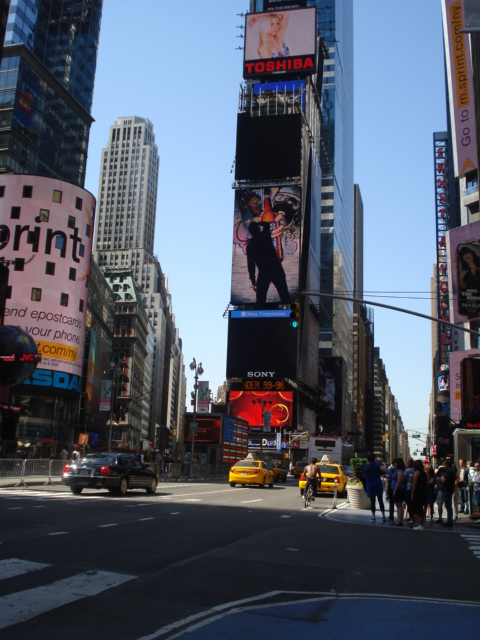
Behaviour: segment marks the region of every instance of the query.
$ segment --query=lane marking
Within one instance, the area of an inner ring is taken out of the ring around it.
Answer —
[[[0,598],[0,629],[25,621],[64,605],[69,604],[83,598],[97,595],[103,591],[120,585],[137,577],[135,576],[99,571],[91,571],[46,585],[10,594]]]
[[[242,488],[233,488],[221,490],[210,491],[196,492],[188,494],[184,494],[174,495],[174,494],[163,496],[158,496],[162,500],[183,498],[191,496],[204,495],[210,495],[218,493],[226,493],[226,492],[230,493],[234,491],[236,492],[240,491],[244,491],[247,489],[244,487]]]
[[[234,601],[213,607],[209,610],[198,613],[172,623],[157,630],[151,634],[139,638],[136,640],[154,640],[172,632],[178,632],[168,636],[172,640],[179,638],[185,638],[190,633],[238,612],[261,610],[267,608],[280,608],[290,605],[299,605],[312,602],[321,603],[339,599],[358,601],[374,599],[380,601],[403,602],[456,605],[476,608],[480,607],[479,602],[421,597],[416,597],[396,595],[347,593],[349,594],[325,592],[281,591],[273,591],[265,594],[241,600]],[[268,602],[269,599],[279,597],[291,598],[278,602]],[[253,604],[261,600],[265,600],[265,603]]]
[[[107,524],[99,525],[98,528],[105,528],[114,527],[118,526],[118,523],[111,523]]]
[[[13,577],[45,568],[52,565],[23,560],[15,558],[12,558],[0,561],[0,574],[2,581]]]
[[[247,504],[251,503],[260,502],[264,500],[262,499],[253,499],[255,500],[243,501],[239,503],[242,504]]]
[[[147,518],[143,518],[139,519],[140,522],[152,520],[156,519],[153,517],[145,517]]]
[[[59,532],[54,532],[46,534],[49,536],[65,535],[69,533],[66,531],[61,531]]]

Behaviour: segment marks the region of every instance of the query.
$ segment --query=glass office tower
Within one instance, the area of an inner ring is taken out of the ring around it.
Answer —
[[[321,291],[351,296],[354,288],[354,121],[353,70],[353,0],[307,0],[306,6],[317,6],[317,26],[324,45],[325,58],[323,71],[321,141],[322,196],[321,215]],[[352,386],[353,348],[352,338],[353,316],[353,304],[345,301],[321,298],[320,357],[331,356],[340,356],[345,364],[350,394]],[[251,11],[264,11],[264,0],[251,0]]]
[[[83,187],[85,176],[89,132],[92,121],[91,111],[103,0],[7,0],[3,7],[0,76],[0,172],[27,173],[61,178]]]

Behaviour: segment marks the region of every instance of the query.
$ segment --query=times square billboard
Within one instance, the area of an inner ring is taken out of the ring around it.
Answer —
[[[258,79],[267,77],[286,76],[305,76],[315,74],[317,70],[316,7],[311,7],[297,9],[268,11],[263,13],[247,14],[245,22],[244,79]]]
[[[253,304],[278,303],[288,304],[299,286],[300,252],[301,247],[300,234],[302,203],[301,187],[279,184],[271,187],[256,187],[236,190],[233,232],[231,302],[234,305]]]
[[[480,319],[480,220],[451,230],[447,232],[447,247],[449,259],[449,288],[452,293],[454,318],[454,323],[463,323]]]
[[[95,209],[95,197],[82,188],[58,179],[27,175],[5,175],[0,180],[0,258],[9,263],[9,283],[12,297],[6,301],[5,324],[19,326],[33,337],[42,359],[35,372],[22,385],[25,394],[25,388],[60,389],[65,392],[79,393],[83,365],[88,288]]]

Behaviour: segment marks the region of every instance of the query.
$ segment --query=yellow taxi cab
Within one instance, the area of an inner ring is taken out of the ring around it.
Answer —
[[[229,476],[229,482],[231,487],[235,487],[236,484],[244,485],[251,484],[255,484],[261,487],[269,486],[271,488],[273,487],[274,479],[274,475],[272,470],[267,468],[267,466],[265,462],[259,460],[249,459],[245,459],[238,462],[230,469]]]
[[[293,469],[293,472],[294,478],[300,478],[300,477],[304,472],[305,467],[308,465],[308,461],[304,460],[303,461],[299,461],[295,463],[295,465]]]
[[[282,467],[280,463],[276,461],[267,461],[266,464],[268,469],[272,470],[274,475],[274,482],[283,481],[281,482],[286,482],[287,474],[286,470]]]
[[[331,462],[326,462],[322,461],[315,464],[318,467],[322,477],[322,482],[318,484],[317,493],[334,493],[335,479],[337,480],[337,494],[345,494],[348,481],[348,477],[343,469],[341,465]],[[302,472],[299,482],[300,494],[303,496],[306,480],[305,476]]]

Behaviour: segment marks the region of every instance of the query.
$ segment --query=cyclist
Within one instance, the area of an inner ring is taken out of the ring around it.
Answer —
[[[313,495],[312,500],[314,500],[317,494],[317,490],[318,482],[322,482],[322,477],[319,468],[316,464],[318,459],[312,458],[310,464],[306,466],[304,471],[306,478],[306,482],[304,491],[306,492],[309,485],[311,485],[313,490]]]

